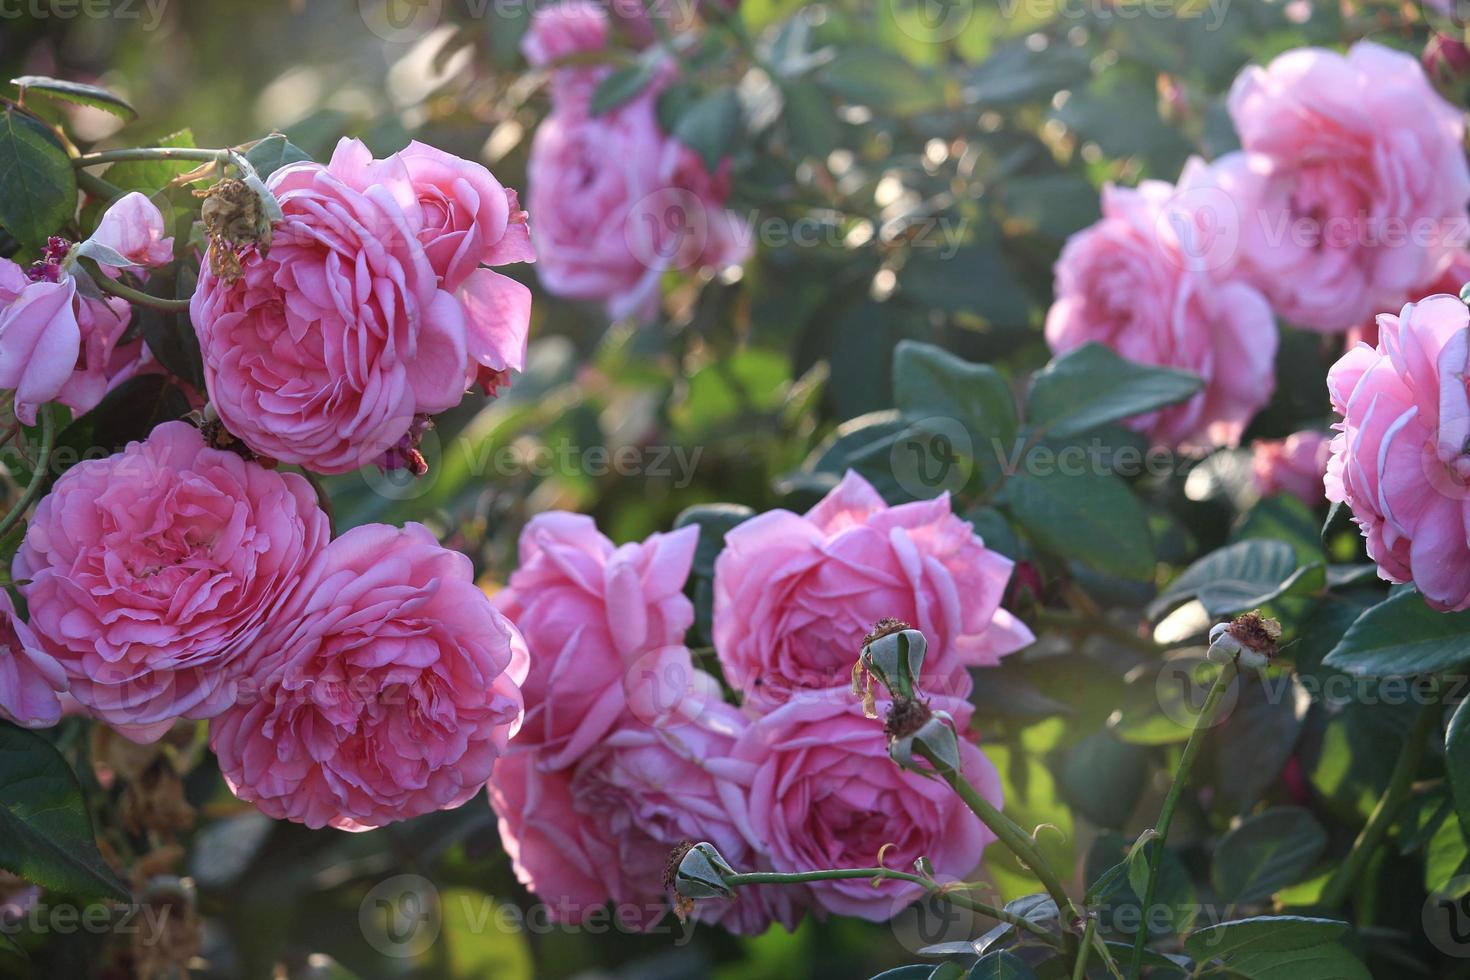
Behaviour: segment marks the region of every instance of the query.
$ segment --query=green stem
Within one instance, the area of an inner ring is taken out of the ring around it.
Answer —
[[[1413,782],[1423,757],[1428,737],[1441,718],[1441,704],[1436,700],[1422,707],[1398,756],[1388,784],[1365,825],[1353,844],[1349,853],[1323,891],[1319,904],[1330,910],[1335,910],[1343,904],[1373,855],[1381,844],[1410,794]]]
[[[124,195],[124,191],[120,188],[103,179],[84,170],[78,169],[76,173],[76,179],[79,187],[93,197],[105,202],[109,203]]]
[[[0,538],[8,533],[21,518],[30,505],[36,499],[44,485],[55,435],[55,424],[50,406],[42,406],[40,411],[42,428],[41,441],[35,465],[33,469],[31,479],[15,506],[0,520]]]
[[[1034,922],[1024,917],[970,898],[953,890],[945,889],[931,879],[914,874],[881,867],[868,868],[830,869],[794,873],[764,872],[738,873],[724,877],[724,881],[731,886],[774,884],[795,884],[821,881],[880,878],[904,881],[922,885],[931,892],[939,893],[948,901],[1006,923],[1028,932],[1054,946],[1058,945],[1058,938]]]
[[[169,160],[226,163],[234,151],[227,149],[209,149],[174,147],[145,147],[100,151],[81,155],[72,159],[72,166],[77,169],[105,164],[136,161]]]
[[[1237,665],[1232,661],[1223,665],[1209,691],[1189,737],[1154,828],[1156,842],[1148,863],[1148,878],[1141,906],[1144,922],[1136,932],[1127,977],[1132,980],[1138,976],[1148,937],[1147,923],[1156,892],[1161,861],[1173,815],[1188,781],[1190,772],[1204,742],[1204,732],[1214,724],[1214,717],[1224,695],[1236,678]]]
[[[1090,914],[1087,919],[1081,946],[1076,959],[1073,971],[1073,980],[1085,980],[1086,974],[1086,966],[1096,930],[1096,921]]]
[[[102,291],[124,299],[133,304],[172,313],[187,312],[191,301],[184,299],[170,299],[154,296],[132,288],[112,279],[100,271],[96,264],[85,258],[78,260],[79,264],[83,263],[92,280]]]
[[[927,760],[939,776],[945,780],[969,808],[1026,867],[1036,876],[1055,903],[1064,923],[1074,921],[1081,917],[1054,871],[1049,866],[1030,834],[986,800],[961,774],[937,756],[928,746],[916,741],[914,745],[915,752]]]

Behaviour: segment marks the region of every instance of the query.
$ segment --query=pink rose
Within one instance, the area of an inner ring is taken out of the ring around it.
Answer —
[[[607,49],[609,37],[608,17],[601,6],[588,0],[563,0],[563,2],[537,10],[520,45],[528,63],[535,67],[551,69],[551,93],[553,109],[560,114],[586,114],[595,88],[611,70],[611,65],[572,65],[564,63],[578,55],[586,56]]]
[[[75,282],[69,277],[54,281],[31,281],[19,265],[0,258],[0,388],[14,390],[14,416],[28,425],[36,424],[38,407],[56,399],[76,368],[81,346],[81,333],[77,316],[78,299]]]
[[[412,523],[403,529],[368,524],[348,531],[323,550],[254,648],[251,672],[233,706],[211,724],[210,742],[230,789],[272,817],[357,832],[464,803],[482,787],[523,717],[519,683],[525,655],[520,635],[473,582],[470,559],[441,547],[426,527]]]
[[[146,442],[136,442],[107,459],[83,461],[64,473],[38,507],[14,562],[13,573],[28,604],[31,624],[46,651],[67,671],[73,696],[95,715],[111,723],[144,726],[179,717],[204,718],[224,710],[225,684],[244,670],[243,657],[329,536],[329,524],[308,481],[296,475],[269,470],[232,453],[209,448],[197,430],[182,421],[157,426]]]
[[[1329,370],[1328,385],[1334,409],[1343,416],[1333,440],[1325,481],[1327,500],[1346,502],[1366,538],[1368,554],[1377,562],[1381,577],[1393,582],[1414,582],[1431,606],[1445,611],[1470,608],[1470,548],[1466,542],[1467,487],[1470,483],[1470,458],[1464,451],[1470,436],[1470,401],[1464,377],[1470,365],[1470,312],[1456,296],[1439,295],[1406,305],[1399,315],[1380,315],[1377,347],[1361,344],[1348,352]]]
[[[737,741],[727,771],[748,789],[747,805],[739,814],[749,835],[766,854],[774,870],[790,873],[833,867],[870,867],[881,851],[888,867],[909,868],[921,857],[928,858],[941,882],[968,879],[994,836],[943,781],[901,769],[890,761],[881,722],[866,718],[855,698],[799,697],[753,722]],[[815,883],[809,886],[818,905],[834,913],[884,922],[924,893],[921,885],[886,880],[876,889],[869,879]],[[1000,776],[984,754],[962,738],[959,743],[963,774],[990,803],[1001,806]],[[936,699],[933,707],[964,711],[965,704]]]
[[[620,922],[635,928],[651,927],[669,907],[663,879],[670,852],[683,840],[708,840],[741,869],[753,869],[758,859],[736,821],[743,812],[742,789],[721,774],[736,738],[748,722],[729,705],[705,702],[693,713],[697,720],[672,732],[638,725],[616,728],[573,767],[553,770],[541,762],[537,752],[512,754],[498,761],[489,786],[491,803],[499,817],[501,839],[519,880],[549,906],[555,921],[578,923],[611,901]],[[805,897],[802,889],[743,888],[735,901],[700,902],[694,914],[701,921],[717,921],[733,932],[758,935],[776,920],[791,929]]]
[[[660,280],[666,272],[720,267],[743,262],[752,249],[748,226],[724,206],[731,192],[727,162],[712,175],[697,154],[660,130],[654,105],[662,83],[656,81],[630,102],[593,119],[583,110],[557,109],[538,128],[529,160],[530,210],[536,215],[538,240],[543,244],[539,274],[547,290],[562,297],[605,302],[609,316],[650,319],[658,312]]]
[[[1362,40],[1344,55],[1317,48],[1291,50],[1275,58],[1267,68],[1249,67],[1234,81],[1228,105],[1245,151],[1269,162],[1261,197],[1244,205],[1248,236],[1241,242],[1257,280],[1284,320],[1320,331],[1344,331],[1378,310],[1395,307],[1409,298],[1412,288],[1428,281],[1444,254],[1466,243],[1466,208],[1470,201],[1470,169],[1465,160],[1463,112],[1438,96],[1414,57]]]
[[[698,528],[690,527],[668,534],[655,534],[645,542],[615,547],[587,516],[553,511],[536,516],[520,534],[519,566],[494,602],[524,635],[531,658],[523,689],[527,718],[515,746],[540,748],[539,763],[552,769],[576,764],[630,709],[645,721],[652,721],[682,698],[690,680],[690,661],[683,639],[694,619],[693,605],[683,593],[698,540]]]
[[[148,197],[137,191],[123,196],[109,206],[89,240],[78,248],[83,254],[94,258],[103,266],[117,269],[133,267],[146,268],[166,265],[173,260],[173,239],[166,234],[165,222],[161,213]],[[111,257],[99,249],[94,253],[89,245],[103,248],[112,253]],[[126,264],[117,264],[116,258],[124,259]]]
[[[765,709],[782,703],[802,689],[846,689],[866,635],[881,618],[900,618],[925,633],[929,643],[920,683],[927,692],[964,698],[972,690],[967,668],[991,666],[1035,639],[1027,627],[999,605],[1014,563],[987,549],[968,523],[953,516],[948,496],[891,507],[859,475],[849,472],[840,485],[804,516],[777,509],[752,518],[729,532],[715,569],[714,642],[727,680],[749,703]]]
[[[1437,294],[1459,295],[1463,287],[1470,282],[1470,251],[1459,249],[1443,256],[1431,280],[1414,288],[1407,299],[1415,301]],[[1350,350],[1361,342],[1376,347],[1378,340],[1378,325],[1376,316],[1360,323],[1349,330],[1345,336],[1344,350]]]
[[[205,263],[190,307],[200,340],[209,396],[229,430],[258,453],[325,473],[347,472],[379,458],[408,432],[416,415],[444,411],[463,398],[469,355],[464,308],[442,284],[418,237],[418,208],[403,209],[411,189],[369,183],[369,157],[358,142],[343,140],[329,164],[297,163],[276,171],[268,182],[283,211],[268,256],[249,249],[242,258],[243,274],[237,282],[221,281]]]
[[[66,674],[60,664],[44,651],[32,630],[17,614],[8,590],[0,589],[0,716],[25,727],[40,728],[53,726],[59,721],[62,713],[61,695],[67,690]]]
[[[1253,444],[1252,474],[1257,491],[1263,496],[1279,493],[1289,493],[1314,508],[1325,500],[1323,479],[1330,454],[1330,438],[1324,433],[1312,429],[1292,434],[1283,440],[1258,440]]]
[[[1091,341],[1105,344],[1133,362],[1190,371],[1204,378],[1205,389],[1188,401],[1128,421],[1159,445],[1195,450],[1236,444],[1247,423],[1269,400],[1274,388],[1274,360],[1278,339],[1272,309],[1256,289],[1237,278],[1233,251],[1239,229],[1231,215],[1232,188],[1246,179],[1244,159],[1236,155],[1211,168],[1191,160],[1177,186],[1149,180],[1133,190],[1107,185],[1102,194],[1103,219],[1069,238],[1056,265],[1055,301],[1046,318],[1046,337],[1054,353],[1062,354]]]

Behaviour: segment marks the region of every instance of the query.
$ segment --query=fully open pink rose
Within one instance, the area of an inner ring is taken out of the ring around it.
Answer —
[[[525,637],[530,656],[529,672],[524,685],[526,716],[516,747],[539,747],[538,763],[553,769],[575,764],[630,710],[648,722],[682,699],[690,682],[689,657],[683,639],[694,618],[693,605],[683,593],[699,536],[694,526],[668,534],[655,534],[644,542],[615,547],[587,516],[553,511],[536,516],[522,532],[519,548],[520,566],[494,601]]]
[[[898,618],[923,631],[929,643],[920,683],[927,692],[963,697],[972,689],[967,667],[995,666],[1002,657],[1033,642],[1031,631],[1000,605],[1013,562],[986,548],[969,524],[953,515],[948,496],[891,507],[859,476],[850,472],[838,487],[804,516],[783,510],[766,512],[729,531],[715,571],[714,642],[727,679],[750,703],[765,708],[785,702],[796,690],[846,688],[867,632],[882,618]]]
[[[1088,342],[1102,342],[1133,362],[1186,370],[1204,378],[1205,389],[1190,400],[1128,421],[1158,444],[1190,450],[1237,444],[1246,424],[1269,400],[1275,385],[1273,364],[1278,341],[1274,316],[1262,294],[1238,278],[1236,246],[1240,232],[1228,189],[1248,178],[1237,155],[1211,168],[1192,160],[1177,185],[1147,180],[1135,190],[1106,186],[1102,198],[1103,219],[1069,239],[1056,265],[1055,301],[1046,318],[1046,337],[1054,353],[1062,354]]]
[[[274,818],[357,831],[463,804],[482,787],[523,717],[519,683],[525,655],[520,635],[473,582],[470,559],[441,547],[426,527],[412,523],[402,530],[382,525],[357,526],[329,544],[255,646],[249,680],[241,679],[235,704],[211,724],[210,742],[230,789]]]
[[[1446,252],[1466,246],[1466,210],[1470,200],[1470,170],[1465,159],[1463,112],[1439,97],[1415,58],[1364,40],[1344,54],[1317,48],[1295,49],[1279,56],[1266,67],[1249,67],[1235,80],[1228,106],[1245,151],[1269,162],[1269,174],[1259,199],[1249,202],[1243,246],[1257,280],[1284,320],[1324,332],[1346,330],[1379,310],[1398,307],[1431,275]]]
[[[888,867],[911,868],[920,857],[928,858],[941,882],[967,879],[994,836],[943,781],[898,768],[890,760],[881,723],[865,717],[856,699],[802,696],[758,719],[741,735],[724,772],[749,789],[745,809],[738,812],[750,835],[777,871],[794,872],[831,868],[870,866],[881,852]],[[885,880],[877,889],[869,879],[815,883],[810,886],[818,905],[835,914],[885,921],[923,893],[920,885]],[[964,777],[994,806],[1002,805],[1001,783],[995,768],[979,750],[962,738],[959,745]],[[964,706],[936,698],[933,707],[964,710]]]
[[[538,128],[529,160],[529,203],[541,248],[540,279],[550,292],[570,298],[603,301],[611,317],[652,318],[658,309],[660,279],[666,272],[715,268],[744,261],[752,248],[748,225],[724,206],[731,192],[727,163],[711,173],[697,154],[660,129],[655,102],[673,73],[664,71],[633,100],[594,118],[587,105],[599,74],[582,67],[559,69],[554,75],[554,111]],[[600,15],[577,8],[572,14],[540,14],[528,54],[535,59],[550,51],[586,51],[594,36],[589,26]]]
[[[346,472],[379,458],[408,432],[416,414],[432,414],[456,405],[464,394],[468,355],[463,305],[441,283],[418,237],[417,209],[404,210],[412,189],[367,183],[369,157],[356,141],[342,141],[328,166],[299,162],[276,171],[268,182],[283,211],[268,256],[249,249],[242,259],[243,275],[235,283],[220,280],[205,263],[190,308],[200,340],[210,398],[228,429],[258,453],[325,473]]]
[[[1292,434],[1283,440],[1258,440],[1253,444],[1252,473],[1257,491],[1263,496],[1278,493],[1292,494],[1312,507],[1324,501],[1324,476],[1330,454],[1330,439],[1327,434],[1312,429]]]
[[[244,656],[329,536],[329,524],[309,483],[297,475],[272,471],[232,453],[208,448],[197,430],[181,421],[158,426],[147,440],[106,459],[81,462],[66,472],[38,507],[14,563],[13,573],[28,604],[31,624],[43,646],[67,671],[73,695],[96,716],[117,724],[148,725],[179,717],[205,718],[223,709],[227,682],[244,669]]]
[[[1405,306],[1399,315],[1380,315],[1377,347],[1361,344],[1346,353],[1329,371],[1328,384],[1334,409],[1341,414],[1325,479],[1327,500],[1346,502],[1366,538],[1368,554],[1377,562],[1380,575],[1392,582],[1414,582],[1431,606],[1447,611],[1470,607],[1470,549],[1466,536],[1470,480],[1470,401],[1465,380],[1470,361],[1470,311],[1456,296],[1438,295]]]
[[[59,663],[44,651],[32,630],[18,615],[8,591],[0,588],[0,716],[26,727],[40,728],[55,725],[62,715],[61,695],[67,690],[66,673]]]
[[[582,922],[610,901],[621,922],[636,929],[652,925],[666,913],[669,904],[662,880],[671,850],[683,840],[707,840],[740,869],[755,869],[758,859],[736,821],[744,814],[743,789],[722,775],[735,739],[748,722],[729,705],[705,703],[693,714],[696,720],[672,732],[637,724],[616,728],[573,767],[551,771],[534,752],[514,754],[498,761],[489,788],[505,849],[512,859],[518,879],[549,907],[555,921]],[[718,921],[735,933],[760,933],[776,920],[792,928],[806,894],[802,889],[742,888],[736,901],[699,902],[694,913],[700,921]]]

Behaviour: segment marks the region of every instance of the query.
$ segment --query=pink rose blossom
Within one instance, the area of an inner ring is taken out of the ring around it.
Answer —
[[[1334,409],[1343,416],[1332,442],[1325,483],[1327,500],[1346,502],[1366,538],[1368,554],[1377,562],[1381,577],[1393,582],[1414,582],[1430,605],[1443,611],[1470,608],[1470,548],[1466,541],[1467,488],[1470,484],[1470,457],[1464,450],[1470,439],[1470,401],[1464,376],[1470,367],[1470,310],[1455,296],[1439,295],[1406,305],[1398,315],[1379,316],[1379,342],[1374,348],[1362,343],[1348,352],[1329,370],[1328,385]]]
[[[578,923],[611,901],[620,921],[636,929],[652,926],[669,906],[663,879],[670,852],[683,840],[708,840],[742,871],[755,868],[759,859],[735,820],[743,812],[742,789],[723,775],[734,740],[749,722],[729,705],[705,702],[693,712],[694,720],[671,731],[636,725],[615,728],[573,767],[553,770],[533,753],[515,753],[498,761],[489,786],[491,803],[499,817],[500,836],[520,881],[535,892],[556,921]],[[791,929],[806,897],[802,888],[742,888],[734,901],[700,902],[694,914],[701,921],[717,921],[733,932],[758,935],[776,920]]]
[[[1445,253],[1466,245],[1466,208],[1470,201],[1470,170],[1465,159],[1463,112],[1438,96],[1414,57],[1362,40],[1344,55],[1318,48],[1295,49],[1279,56],[1265,68],[1250,66],[1234,81],[1228,105],[1244,150],[1267,161],[1268,171],[1259,198],[1242,203],[1247,232],[1241,243],[1257,281],[1283,319],[1319,331],[1344,331],[1378,310],[1400,306],[1416,286],[1428,281]]]
[[[673,75],[671,64],[633,100],[593,118],[586,104],[606,68],[562,67],[553,74],[553,112],[538,128],[529,160],[530,210],[536,217],[538,239],[543,245],[539,271],[542,284],[555,295],[604,302],[610,316],[651,319],[658,310],[660,278],[668,271],[720,267],[744,261],[752,249],[748,225],[725,207],[730,191],[728,161],[711,174],[697,154],[662,131],[657,120],[656,99]],[[587,50],[599,37],[595,24],[606,17],[579,4],[567,12],[564,5],[538,15],[526,52],[535,63]]]
[[[1323,479],[1330,454],[1330,437],[1323,432],[1308,430],[1292,434],[1283,440],[1258,440],[1253,445],[1252,473],[1257,491],[1263,496],[1280,493],[1293,495],[1310,506],[1316,506],[1325,500]]]
[[[608,17],[601,6],[588,0],[566,0],[556,5],[540,9],[533,16],[530,27],[521,42],[521,49],[531,66],[551,69],[551,93],[553,109],[560,114],[565,113],[586,115],[595,88],[611,70],[611,65],[576,65],[558,64],[579,55],[587,55],[607,49],[609,37]]]
[[[55,399],[70,379],[81,349],[81,333],[77,316],[78,299],[75,282],[68,277],[55,281],[31,281],[19,265],[0,258],[0,388],[14,390],[14,410],[17,418],[28,425],[36,424],[38,407]]]
[[[1277,330],[1270,306],[1256,289],[1237,278],[1234,247],[1239,231],[1232,214],[1233,187],[1248,182],[1248,161],[1236,154],[1211,168],[1192,160],[1176,185],[1147,180],[1135,190],[1106,186],[1102,198],[1103,219],[1069,239],[1056,265],[1055,301],[1046,318],[1046,336],[1053,352],[1059,355],[1089,342],[1103,343],[1134,362],[1189,371],[1205,379],[1205,389],[1188,401],[1128,421],[1159,445],[1195,450],[1236,444],[1249,420],[1268,402],[1273,391]]]
[[[29,606],[31,628],[70,677],[72,694],[98,717],[117,724],[148,725],[176,717],[207,718],[223,709],[223,686],[243,669],[242,659],[329,535],[328,522],[309,483],[297,475],[270,471],[237,455],[207,447],[198,431],[182,421],[158,426],[148,439],[108,458],[81,462],[63,474],[39,505],[14,562],[14,575]]]
[[[979,864],[986,845],[996,838],[943,781],[898,768],[890,760],[881,723],[865,717],[856,700],[803,696],[757,719],[741,735],[724,770],[747,788],[746,807],[737,814],[775,870],[788,873],[830,868],[871,866],[881,852],[888,867],[909,868],[921,857],[929,859],[940,881],[964,880]],[[810,884],[817,905],[834,913],[883,922],[924,893],[921,885],[886,880],[876,889],[869,879]],[[1000,776],[981,751],[961,737],[960,754],[964,777],[994,806],[1002,805]],[[967,705],[936,698],[933,707],[966,713]]]
[[[690,527],[617,548],[597,530],[592,518],[560,511],[537,515],[522,531],[519,548],[520,565],[494,602],[524,635],[531,659],[525,685],[526,719],[515,746],[540,748],[539,763],[553,769],[574,765],[631,710],[648,722],[681,699],[690,678],[689,655],[683,640],[694,619],[694,609],[684,592],[698,539],[698,528]]]
[[[173,261],[173,239],[166,234],[167,230],[161,213],[148,197],[137,191],[122,196],[108,208],[88,241],[104,247],[127,261],[128,267],[151,268],[165,265]],[[96,255],[100,264],[109,265],[102,255]],[[87,254],[86,243],[79,247]]]
[[[969,524],[953,515],[948,496],[890,507],[866,481],[850,471],[839,486],[804,516],[780,509],[764,513],[730,530],[715,567],[714,642],[727,680],[750,703],[764,709],[781,704],[799,690],[845,688],[868,631],[882,618],[898,618],[924,632],[929,643],[920,683],[927,692],[963,697],[972,690],[967,668],[989,666],[1034,640],[1029,629],[1000,605],[1013,562],[986,548]]]
[[[405,211],[402,197],[412,197],[412,189],[369,182],[370,156],[358,142],[343,140],[329,164],[297,163],[276,171],[267,182],[283,210],[268,256],[250,249],[242,258],[243,276],[232,284],[216,277],[205,262],[190,308],[200,340],[210,398],[228,429],[258,453],[325,473],[346,472],[379,458],[407,433],[417,414],[434,414],[456,405],[463,396],[469,358],[464,308],[441,281],[418,239],[420,208]]]
[[[1470,251],[1459,249],[1442,258],[1431,280],[1414,288],[1408,296],[1409,301],[1415,301],[1437,294],[1459,295],[1461,291],[1470,281]],[[1345,336],[1344,350],[1350,350],[1361,342],[1376,347],[1378,340],[1378,325],[1376,316],[1360,323],[1349,330]]]
[[[0,589],[0,716],[26,727],[41,728],[53,726],[59,721],[62,713],[61,697],[67,689],[66,673],[56,660],[43,651],[37,638],[30,628],[17,614],[8,590]]]
[[[482,787],[523,717],[519,687],[526,653],[520,635],[473,582],[470,559],[440,546],[426,527],[412,523],[403,529],[367,524],[346,532],[323,550],[254,648],[252,668],[234,705],[211,724],[210,742],[230,789],[272,817],[357,832],[464,803]]]

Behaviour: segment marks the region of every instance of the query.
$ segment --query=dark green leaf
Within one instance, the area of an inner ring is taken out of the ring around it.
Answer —
[[[1062,764],[1059,779],[1064,796],[1072,808],[1100,827],[1122,828],[1135,807],[1149,771],[1147,750],[1140,746],[1123,742],[1110,732],[1102,731],[1088,736],[1068,752]]]
[[[39,248],[49,236],[59,233],[75,213],[77,202],[77,186],[74,172],[64,151],[44,137],[33,124],[11,108],[0,115],[0,225],[24,244]]]
[[[1212,864],[1212,881],[1222,900],[1234,904],[1249,904],[1264,901],[1280,889],[1305,879],[1325,850],[1327,843],[1326,832],[1309,811],[1295,807],[1276,807],[1245,819],[1221,840]]]
[[[1156,619],[1172,607],[1192,598],[1198,598],[1214,618],[1242,611],[1264,604],[1279,595],[1297,568],[1297,560],[1292,546],[1284,542],[1258,539],[1239,542],[1218,550],[1197,561],[1170,584],[1149,607],[1149,615]]]
[[[982,109],[1010,103],[1035,100],[1048,102],[1058,90],[1071,87],[1088,77],[1090,60],[1086,50],[1056,42],[1037,52],[1025,40],[1017,40],[995,51],[972,73],[965,90],[967,100],[979,104]]]
[[[935,81],[903,57],[890,49],[865,45],[852,45],[843,48],[821,72],[822,80],[849,102],[898,115],[908,115],[934,108],[942,103],[943,91]]]
[[[1462,829],[1466,835],[1470,837],[1470,706],[1470,700],[1465,700],[1457,707],[1449,723],[1446,735],[1445,758],[1456,812]]]
[[[126,100],[112,92],[97,86],[41,76],[28,75],[12,79],[12,83],[20,88],[23,94],[28,91],[37,91],[65,101],[102,110],[127,121],[137,118],[137,112]]]
[[[793,79],[783,82],[782,89],[785,102],[783,113],[787,142],[796,157],[803,159],[812,158],[823,160],[834,147],[838,137],[837,121],[832,103],[817,85],[802,79]]]
[[[175,178],[200,166],[199,161],[163,160],[122,161],[109,167],[104,174],[106,180],[123,191],[137,191],[150,195],[161,189]],[[180,148],[196,148],[196,142],[191,129],[184,129],[152,142],[154,146]]]
[[[1367,970],[1348,950],[1336,941],[1347,932],[1347,924],[1333,920],[1274,915],[1227,922],[1197,931],[1185,940],[1184,949],[1199,963],[1219,961],[1231,975],[1251,980],[1371,980]]]
[[[691,506],[679,514],[674,525],[676,529],[691,525],[699,527],[699,539],[692,568],[696,574],[707,577],[713,576],[715,561],[724,545],[725,536],[729,531],[755,514],[751,508],[739,504],[718,503]]]
[[[1442,613],[1430,608],[1416,591],[1406,591],[1395,595],[1364,612],[1351,626],[1338,644],[1325,658],[1324,663],[1352,674],[1381,677],[1402,676],[1446,670],[1470,661],[1470,612]]]
[[[970,363],[936,346],[907,340],[899,343],[895,351],[893,380],[895,401],[899,408],[912,417],[940,416],[957,420],[979,440],[998,439],[1003,443],[1013,439],[1017,424],[1014,397],[1001,375],[990,365]]]
[[[312,160],[310,155],[280,134],[273,134],[261,140],[244,154],[245,158],[257,172],[263,181],[279,169],[290,164]]]
[[[163,375],[151,374],[131,378],[109,392],[95,408],[74,420],[57,437],[57,457],[66,449],[65,458],[58,458],[56,469],[58,474],[66,466],[84,459],[108,455],[125,447],[128,442],[145,439],[155,426],[166,421],[182,418],[191,408],[185,395]]]
[[[1103,344],[1088,343],[1052,361],[1032,379],[1028,400],[1028,421],[1055,437],[1068,437],[1086,432],[1107,423],[1135,416],[1190,398],[1203,388],[1203,380],[1187,372],[1142,365],[1125,359]]]
[[[1014,519],[1040,547],[1053,554],[1079,561],[1101,572],[1131,579],[1148,579],[1153,575],[1155,562],[1151,533],[1143,506],[1125,483],[1111,475],[1086,469],[1066,472],[1064,467],[1036,467],[1012,477],[1005,487],[1004,504]]]
[[[729,154],[741,129],[741,113],[740,102],[733,88],[722,88],[701,98],[684,111],[673,134],[677,140],[698,154],[710,172],[714,172]]]
[[[891,969],[872,977],[871,980],[928,980],[934,968],[931,964],[914,964]]]
[[[968,980],[1034,980],[1035,974],[1017,955],[1004,950],[996,950],[987,953],[973,966],[967,975]]]
[[[632,65],[617,68],[601,81],[593,94],[590,104],[590,111],[593,116],[602,115],[638,96],[653,80],[658,73],[659,61],[649,58],[644,58]]]
[[[45,737],[0,721],[0,806],[0,867],[39,885],[82,899],[128,898],[129,891],[103,860],[96,847],[91,823],[78,781],[65,760]]]

